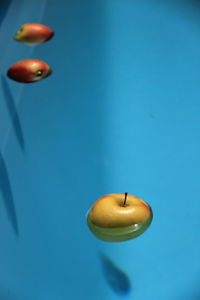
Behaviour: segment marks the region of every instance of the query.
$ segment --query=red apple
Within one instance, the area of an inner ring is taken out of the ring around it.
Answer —
[[[52,71],[51,67],[43,61],[36,59],[27,59],[18,62],[11,66],[7,72],[7,76],[13,80],[20,82],[26,83],[30,83],[38,81],[43,79],[50,75]]]
[[[48,26],[41,24],[33,23],[29,23],[21,26],[21,28],[19,29],[14,37],[15,40],[29,44],[37,44],[45,42],[49,40],[53,37],[54,33],[52,29],[51,30]]]

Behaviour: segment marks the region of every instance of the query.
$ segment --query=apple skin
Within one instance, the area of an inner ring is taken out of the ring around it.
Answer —
[[[124,202],[125,194],[109,194],[98,199],[94,204],[90,210],[87,217],[87,223],[89,228],[94,235],[99,239],[108,242],[117,242],[126,241],[131,239],[137,237],[146,231],[152,221],[153,215],[151,207],[145,202],[141,199],[132,195],[128,194],[126,200],[126,204],[124,207]]]
[[[36,23],[29,23],[22,25],[13,38],[17,41],[29,44],[39,44],[47,41],[51,39],[54,35],[54,33],[52,29],[45,25]]]
[[[38,81],[39,81],[49,76],[52,72],[52,70],[50,66],[44,62],[40,60],[36,59],[27,59],[18,62],[11,66],[7,72],[7,75],[9,78],[18,82],[28,83],[32,83]]]

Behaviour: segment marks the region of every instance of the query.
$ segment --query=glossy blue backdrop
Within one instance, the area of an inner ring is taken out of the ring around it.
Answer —
[[[62,300],[66,299],[111,300],[123,298],[134,300],[199,300],[200,250],[199,234],[200,216],[199,194],[200,146],[199,140],[200,122],[200,1],[90,0],[75,0],[71,1],[49,0],[31,1],[19,0],[7,1],[0,2],[0,70],[1,74],[0,97],[0,297],[5,300]],[[154,220],[149,230],[137,239],[125,243],[109,244],[96,240],[88,230],[85,217],[88,209],[99,196],[117,192],[127,192],[140,197],[152,205],[154,213]],[[46,61],[55,70],[50,77],[40,82],[26,85],[6,79],[6,71],[16,61],[32,57]],[[32,47],[13,41],[12,37],[20,26],[28,22],[42,22],[55,30],[55,38],[39,46]]]

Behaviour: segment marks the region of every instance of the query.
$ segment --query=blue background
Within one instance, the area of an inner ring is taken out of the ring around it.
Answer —
[[[108,300],[121,299],[121,295],[109,283],[109,275],[102,272],[99,252],[104,253],[116,266],[115,281],[120,280],[118,268],[127,274],[131,283],[131,291],[122,297],[132,300],[190,300],[200,300],[199,280],[200,276],[200,245],[199,238],[200,212],[199,195],[200,145],[199,141],[200,123],[200,1],[90,0],[44,0],[36,1],[14,0],[1,3],[0,52],[0,70],[1,74],[0,99],[0,297],[5,300],[52,300],[75,299]],[[142,198],[152,206],[154,214],[153,223],[145,234],[134,240],[123,243],[105,243],[98,240],[89,232],[86,223],[86,213],[95,200],[105,194],[127,192]],[[6,76],[7,69],[17,61],[29,58],[37,58],[45,61],[54,69],[53,75],[42,81],[26,85],[9,80]],[[21,25],[30,22],[44,23],[54,29],[56,35],[49,42],[33,47],[16,42],[12,38]]]

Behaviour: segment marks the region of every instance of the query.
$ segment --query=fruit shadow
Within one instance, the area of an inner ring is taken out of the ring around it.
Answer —
[[[114,292],[122,296],[124,296],[128,294],[130,292],[131,288],[131,283],[129,278],[127,274],[120,268],[108,257],[102,253],[99,253],[103,274],[107,282]]]
[[[0,1],[0,28],[1,26],[1,25],[6,15],[9,8],[12,3],[12,0],[3,0],[5,1]]]
[[[23,153],[24,151],[25,153],[25,144],[24,140],[23,133],[20,121],[18,116],[17,109],[15,105],[14,99],[10,90],[10,88],[8,84],[6,79],[5,79],[4,75],[1,75],[1,79],[3,94],[4,92],[6,106],[11,119],[12,125],[14,131],[18,142]]]
[[[0,188],[2,195],[4,206],[6,210],[8,218],[12,226],[12,228],[16,236],[18,236],[19,235],[18,224],[14,200],[13,194],[11,186],[7,169],[2,153],[0,151]]]

